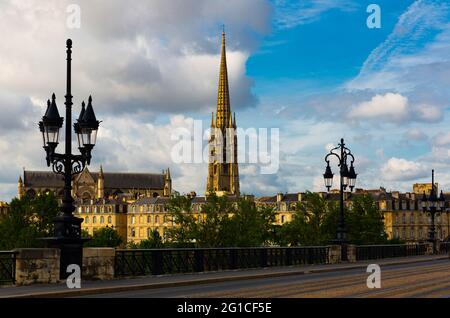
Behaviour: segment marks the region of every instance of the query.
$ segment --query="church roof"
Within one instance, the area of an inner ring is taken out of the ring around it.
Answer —
[[[104,173],[104,187],[111,189],[141,189],[145,188],[156,189],[160,189],[164,188],[165,174],[137,173]],[[24,186],[28,188],[59,188],[64,186],[63,177],[50,171],[24,171]],[[90,173],[96,183],[97,182],[99,173]]]

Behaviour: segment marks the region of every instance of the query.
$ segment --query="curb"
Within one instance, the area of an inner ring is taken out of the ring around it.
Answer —
[[[134,285],[116,286],[96,288],[80,289],[63,291],[39,292],[26,294],[6,296],[1,298],[59,298],[85,296],[101,294],[105,294],[121,292],[174,287],[197,285],[243,280],[251,280],[267,278],[281,277],[319,273],[323,273],[339,271],[345,271],[362,268],[366,268],[368,263],[341,267],[315,269],[304,269],[296,271],[257,274],[242,276],[235,276],[188,280],[174,282],[156,283],[138,284]],[[383,266],[401,265],[434,261],[448,259],[448,255],[431,259],[422,259],[398,261],[392,261],[381,264]]]

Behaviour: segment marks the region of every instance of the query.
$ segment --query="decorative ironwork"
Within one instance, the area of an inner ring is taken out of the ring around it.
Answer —
[[[330,164],[330,160],[333,156],[337,158],[338,162],[340,181],[339,219],[336,234],[336,238],[332,243],[341,245],[342,250],[341,257],[343,261],[347,261],[347,234],[344,211],[344,192],[348,186],[351,192],[355,186],[357,175],[354,168],[354,164],[355,158],[349,149],[345,145],[343,137],[338,145],[339,146],[333,148],[325,157],[326,167],[324,175],[325,186],[329,192],[331,190],[334,176]],[[349,169],[348,163],[351,165]]]
[[[442,254],[449,254],[450,252],[450,242],[440,242],[439,247],[439,253]]]
[[[356,246],[356,261],[367,260],[399,257],[416,256],[425,255],[427,251],[427,244],[397,244],[393,245],[366,245]]]
[[[67,63],[67,70],[65,102],[65,118],[61,117],[57,106],[55,93],[47,103],[47,109],[39,124],[39,129],[42,134],[47,165],[52,167],[53,172],[63,176],[64,184],[64,189],[60,215],[54,219],[54,237],[46,238],[50,247],[61,249],[60,266],[60,278],[64,279],[68,277],[67,267],[72,264],[82,265],[82,247],[84,239],[81,238],[81,224],[83,220],[74,216],[75,207],[71,192],[73,176],[82,172],[85,166],[89,165],[92,157],[91,153],[95,145],[100,122],[96,118],[92,103],[92,97],[89,96],[87,107],[83,101],[80,114],[73,128],[77,136],[79,154],[72,154],[72,111],[73,101],[71,82],[72,40],[68,39],[66,43]],[[65,121],[65,150],[62,154],[56,152],[59,142],[59,135]]]
[[[321,247],[301,247],[283,248],[279,247],[269,248],[215,248],[193,249],[178,249],[116,250],[115,269],[116,276],[137,276],[200,272],[255,268],[309,264],[327,264],[329,259],[329,246],[323,246]]]
[[[0,251],[0,285],[5,284],[14,284],[15,282],[16,256],[17,252],[9,251]]]

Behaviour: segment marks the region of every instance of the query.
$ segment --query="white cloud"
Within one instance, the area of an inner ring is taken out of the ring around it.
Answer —
[[[204,167],[174,167],[170,160],[170,130],[179,125],[188,123],[191,117],[180,118],[172,114],[201,114],[213,110],[216,103],[219,66],[221,24],[225,24],[227,31],[227,57],[232,105],[235,111],[258,102],[251,90],[253,82],[246,74],[245,65],[249,56],[259,43],[260,37],[270,30],[271,7],[268,1],[252,0],[245,1],[233,0],[224,2],[204,0],[155,0],[139,1],[131,5],[123,0],[94,1],[80,0],[76,2],[81,8],[81,29],[66,29],[68,0],[35,0],[19,1],[0,1],[0,28],[6,36],[0,42],[0,128],[0,183],[2,187],[0,199],[8,199],[15,194],[16,182],[23,166],[29,169],[46,169],[37,123],[45,110],[45,102],[55,91],[59,108],[63,113],[66,71],[65,40],[70,37],[74,42],[72,76],[75,117],[82,101],[92,93],[97,116],[102,122],[97,146],[93,154],[94,170],[101,162],[108,170],[139,171],[158,171],[169,166],[174,170],[174,188],[182,190],[204,190],[199,177],[201,171],[207,176]],[[241,12],[253,12],[247,16]]]
[[[411,128],[404,133],[404,139],[408,140],[407,141],[411,140],[416,141],[420,141],[425,140],[429,137],[419,128]]]
[[[400,94],[388,93],[384,95],[376,95],[369,101],[361,103],[350,110],[348,117],[354,119],[377,119],[381,118],[390,121],[399,121],[405,119],[408,115],[408,99]]]
[[[299,1],[277,0],[275,1],[276,9],[275,23],[278,28],[292,28],[299,25],[311,23],[319,20],[322,13],[331,10],[352,11],[358,8],[357,2],[350,0],[321,0]]]
[[[381,175],[384,180],[391,181],[409,181],[413,180],[427,176],[427,171],[426,167],[422,164],[417,162],[407,160],[393,157],[386,162],[380,169]]]

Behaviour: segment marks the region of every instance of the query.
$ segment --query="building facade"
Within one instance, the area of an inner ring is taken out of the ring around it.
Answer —
[[[216,117],[212,112],[211,125],[211,133],[209,141],[209,151],[208,172],[206,193],[215,193],[218,195],[231,195],[240,196],[238,163],[237,158],[237,150],[236,117],[231,112],[229,86],[227,69],[226,54],[225,33],[222,33],[222,42],[218,94]]]
[[[169,196],[172,191],[172,181],[169,168],[160,174],[142,173],[112,173],[104,172],[101,166],[99,172],[92,172],[86,167],[81,174],[74,177],[72,184],[72,195],[75,200],[111,199],[123,195],[127,195],[131,198],[135,199],[142,196],[149,196],[153,197],[162,196]],[[18,180],[18,194],[19,198],[25,195],[32,197],[44,193],[53,192],[58,198],[62,198],[64,185],[62,176],[49,171],[29,171],[25,170]]]
[[[7,214],[9,211],[10,207],[8,203],[1,201],[0,202],[0,216],[3,215]]]
[[[345,205],[350,207],[353,197],[360,195],[370,195],[384,217],[385,231],[390,239],[397,239],[408,242],[418,242],[427,240],[431,218],[422,212],[421,203],[423,193],[431,190],[431,184],[415,184],[412,192],[403,193],[396,191],[389,192],[382,188],[374,190],[366,190],[358,189],[352,194],[345,194]],[[275,207],[277,214],[276,224],[282,224],[292,221],[295,214],[297,204],[305,201],[305,193],[291,193],[283,194],[279,194],[272,196],[257,198],[257,204],[269,205]],[[446,194],[445,211],[436,217],[436,237],[441,240],[449,240],[450,230],[450,194]],[[339,200],[339,193],[328,192],[321,192],[318,194],[328,200],[338,202]]]

